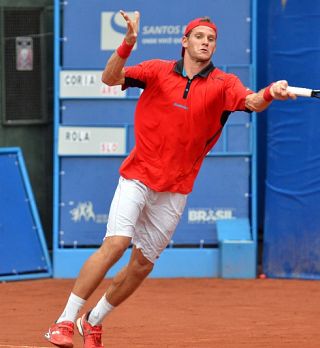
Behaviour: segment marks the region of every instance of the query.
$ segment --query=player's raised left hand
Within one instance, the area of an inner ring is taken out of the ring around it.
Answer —
[[[125,41],[130,45],[134,45],[137,39],[139,29],[140,13],[137,11],[134,12],[134,18],[135,19],[131,20],[127,13],[122,10],[120,10],[120,13],[123,17],[127,23],[127,32],[125,36]]]

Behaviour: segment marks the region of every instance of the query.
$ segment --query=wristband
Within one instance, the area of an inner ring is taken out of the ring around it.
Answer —
[[[272,83],[267,87],[266,87],[265,91],[264,89],[263,97],[266,102],[270,102],[274,99],[270,92],[271,86],[272,88],[273,83]]]
[[[123,59],[127,59],[129,56],[134,45],[129,45],[124,39],[122,43],[117,49],[117,54]]]

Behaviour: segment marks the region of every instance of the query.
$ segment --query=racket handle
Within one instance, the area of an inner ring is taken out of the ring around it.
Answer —
[[[296,87],[288,86],[287,89],[287,91],[292,93],[298,96],[309,97],[313,96],[312,95],[312,89]]]

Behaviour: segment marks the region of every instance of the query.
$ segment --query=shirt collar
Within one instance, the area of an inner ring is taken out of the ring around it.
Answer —
[[[215,68],[212,62],[211,62],[197,74],[194,77],[198,76],[204,78],[208,77],[209,73],[213,71]],[[177,61],[174,67],[174,71],[179,74],[185,77],[186,77],[186,75],[184,69],[183,59]]]

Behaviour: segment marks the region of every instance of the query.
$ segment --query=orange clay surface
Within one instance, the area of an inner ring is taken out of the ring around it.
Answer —
[[[239,348],[262,347],[275,348],[283,347],[310,348],[320,347],[320,281],[258,279],[254,280],[190,279],[147,279],[139,289],[124,303],[113,311],[105,320],[103,340],[106,348],[136,348],[140,347],[161,348],[197,347],[216,348],[234,347]],[[0,283],[0,348],[29,347],[54,347],[42,337],[48,327],[62,311],[73,284],[74,280],[45,279],[40,280]],[[102,295],[110,280],[106,278],[83,309],[88,310]],[[74,348],[82,347],[82,338],[76,333],[74,339]]]

